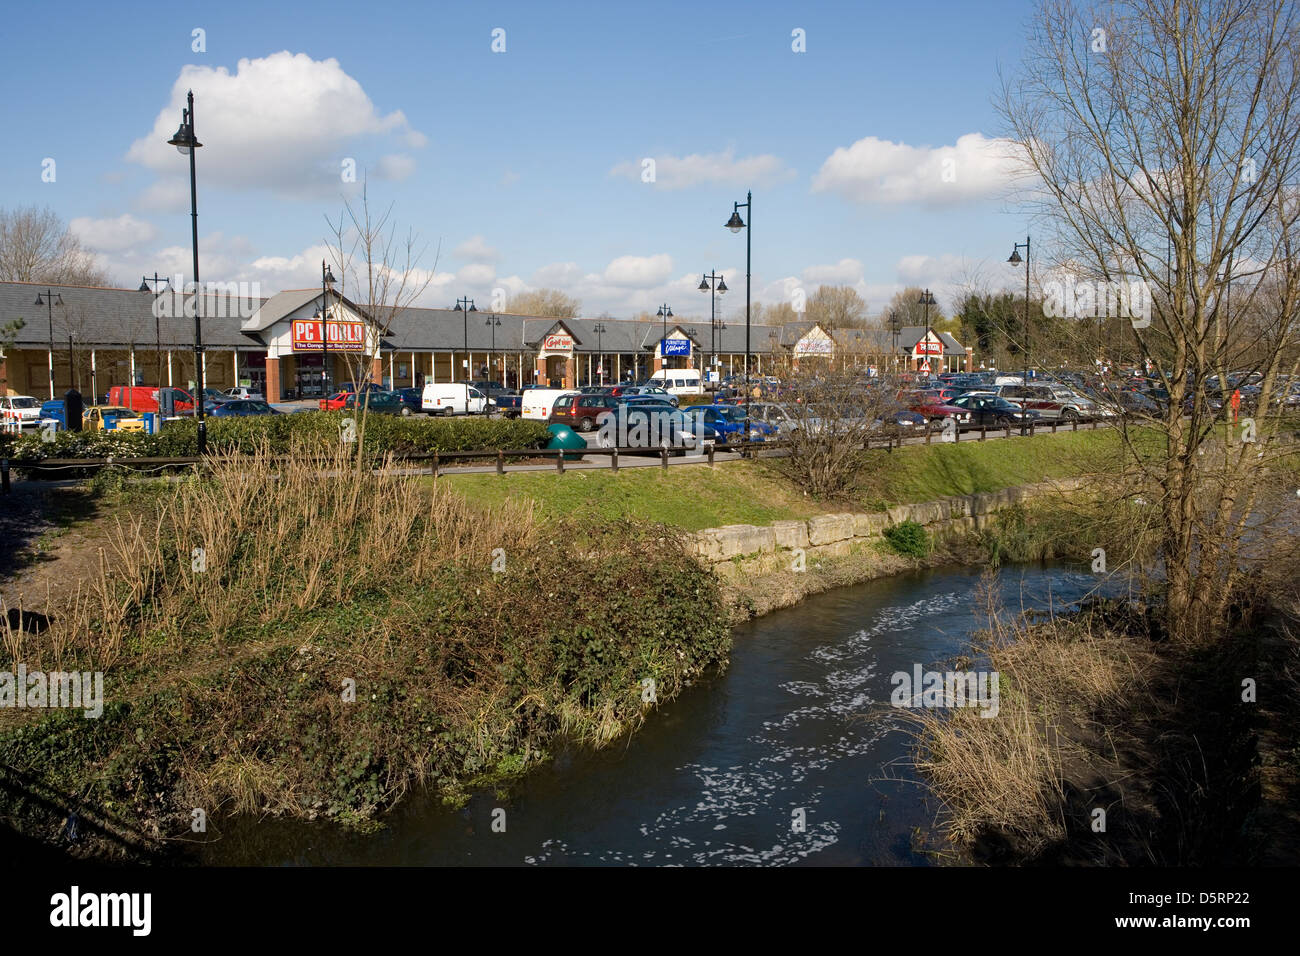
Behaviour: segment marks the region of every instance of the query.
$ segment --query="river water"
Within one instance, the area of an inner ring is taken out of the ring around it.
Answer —
[[[899,575],[825,593],[736,629],[731,666],[654,711],[641,731],[599,752],[570,748],[514,786],[506,800],[491,793],[476,794],[462,809],[450,809],[423,793],[410,794],[377,834],[351,834],[329,824],[243,820],[218,824],[223,832],[203,853],[202,862],[229,865],[928,865],[930,859],[913,849],[913,831],[931,829],[937,805],[907,766],[909,738],[888,715],[892,673],[921,667],[943,671],[951,658],[966,652],[971,634],[987,625],[978,569],[948,568]],[[1100,580],[1082,567],[1006,566],[991,582],[1008,612],[1064,606],[1096,590]]]

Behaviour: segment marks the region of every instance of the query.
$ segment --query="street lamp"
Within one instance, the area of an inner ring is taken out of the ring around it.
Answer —
[[[710,363],[716,363],[715,357],[717,349],[716,332],[716,295],[725,294],[728,290],[723,276],[713,272],[704,275],[698,290],[704,292],[711,292],[711,324],[710,347]]]
[[[733,214],[725,225],[733,233],[739,233],[741,229],[746,229],[746,346],[744,370],[745,375],[746,413],[748,414],[749,399],[750,345],[750,327],[751,319],[750,306],[751,284],[752,190],[747,195],[746,203],[733,203]],[[749,225],[739,216],[738,209],[745,208],[750,219]]]
[[[162,363],[160,333],[160,318],[157,306],[157,300],[161,292],[161,284],[170,281],[165,277],[161,277],[155,272],[152,279],[148,276],[143,276],[141,285],[138,291],[145,293],[153,293],[155,300],[152,310],[155,317],[157,382],[160,389],[162,380]]]
[[[468,313],[477,311],[472,298],[465,297],[456,299],[455,311],[461,311],[463,315],[464,335],[466,382],[470,381],[468,338]],[[453,371],[453,382],[454,380],[454,369]]]
[[[598,322],[593,327],[593,331],[597,334],[598,342],[599,367],[598,365],[599,385],[604,386],[604,355],[602,345],[602,339],[603,333],[607,330],[605,326],[602,322]]]
[[[931,330],[929,325],[928,312],[930,306],[936,304],[936,300],[930,290],[927,287],[921,294],[916,304],[924,305],[924,313],[926,330],[925,335],[925,364],[929,366],[930,345],[928,339]]]
[[[322,260],[322,304],[313,317],[321,321],[323,346],[321,363],[322,395],[327,401],[331,393],[329,382],[329,345],[330,341],[328,321],[329,295],[337,281],[325,260]]]
[[[500,316],[492,315],[486,320],[485,325],[490,328],[491,336],[491,349],[489,355],[489,366],[492,367],[492,361],[495,350],[495,329],[501,325]],[[503,380],[500,384],[504,387],[505,384]]]
[[[187,92],[187,108],[183,109],[182,122],[168,144],[175,146],[180,153],[189,157],[191,193],[193,277],[195,290],[195,327],[194,342],[196,385],[195,399],[197,423],[197,450],[200,457],[206,453],[206,430],[204,384],[202,357],[203,351],[201,328],[201,305],[202,295],[199,272],[197,195],[195,158],[196,150],[203,145],[196,138],[194,123],[194,99],[192,90]]]
[[[893,362],[896,369],[899,363],[898,350],[899,347],[898,342],[902,326],[902,319],[897,311],[890,311],[888,318],[888,322],[889,328],[892,334]]]
[[[60,294],[53,293],[47,288],[43,295],[39,292],[35,305],[37,306],[46,305],[49,319],[49,384],[50,400],[53,401],[55,397],[54,372],[53,361],[54,343],[52,317],[52,305],[57,304],[63,306],[64,304]]]
[[[660,353],[660,369],[666,368],[666,361],[667,357],[665,353],[666,347],[666,331],[667,319],[674,316],[671,309],[667,304],[663,304],[659,308],[656,315],[662,319],[663,330],[659,349]]]
[[[1024,244],[1014,243],[1013,252],[1006,262],[1017,266],[1022,260],[1019,254],[1019,249],[1023,247],[1025,251],[1024,261],[1025,269],[1025,367],[1024,383],[1028,385],[1031,358],[1030,351],[1030,340],[1031,336],[1029,306],[1030,284],[1030,239],[1028,235]]]

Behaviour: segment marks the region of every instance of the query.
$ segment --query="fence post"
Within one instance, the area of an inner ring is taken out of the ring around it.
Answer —
[[[1078,423],[1079,425],[1078,419],[1074,419],[1072,431],[1077,432],[1078,430]]]
[[[669,466],[669,458],[667,445],[661,447],[661,456],[662,470],[667,471]]]
[[[1054,435],[1057,431],[1058,420],[1054,419],[1051,424],[1051,431]]]
[[[436,478],[439,476],[440,466],[439,452],[435,450],[433,458],[432,471],[432,477]]]
[[[611,462],[612,470],[616,473],[619,469],[619,455],[617,445],[613,449],[611,457]]]
[[[927,445],[931,444],[931,423],[927,423],[925,430],[925,444]]]
[[[497,472],[500,476],[505,474],[504,465],[504,454],[502,449],[498,449],[497,458]]]
[[[987,437],[987,423],[982,423],[980,427],[980,441],[986,441]]]
[[[557,469],[557,473],[564,474],[564,452],[561,448],[556,457]]]
[[[10,467],[8,458],[0,460],[0,493],[9,494],[11,490],[10,479]]]
[[[711,468],[714,466],[714,461],[715,447],[713,443],[710,443],[707,450],[708,464]]]

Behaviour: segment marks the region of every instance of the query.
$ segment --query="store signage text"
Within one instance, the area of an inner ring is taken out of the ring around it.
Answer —
[[[365,352],[366,328],[364,322],[354,321],[329,321],[327,335],[320,320],[293,320],[292,325],[292,351],[322,351],[328,338],[328,350],[332,352]]]

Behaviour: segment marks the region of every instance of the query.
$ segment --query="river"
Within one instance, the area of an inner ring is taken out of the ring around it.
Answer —
[[[931,829],[936,805],[906,765],[909,738],[890,720],[866,720],[868,713],[889,708],[891,674],[920,666],[937,669],[967,649],[971,634],[985,626],[978,569],[946,568],[899,575],[825,593],[737,628],[731,666],[656,710],[639,732],[601,751],[567,748],[513,787],[507,800],[490,793],[475,794],[462,809],[449,809],[427,794],[409,794],[377,834],[357,834],[329,824],[247,819],[217,824],[224,832],[202,853],[202,862],[223,865],[927,865],[932,861],[913,847],[913,831]],[[1100,580],[1077,566],[1033,566],[1004,567],[994,581],[1006,609],[1061,607],[1091,592]]]

